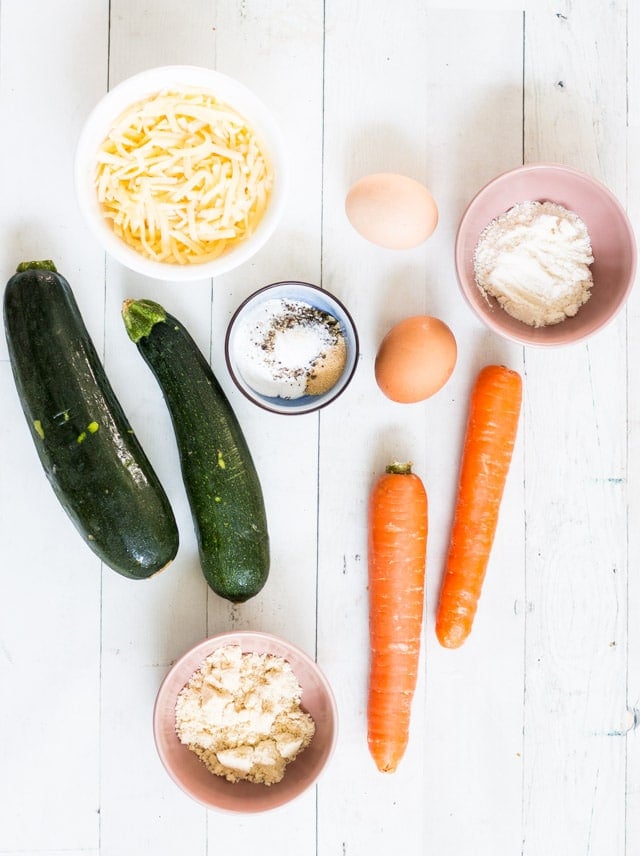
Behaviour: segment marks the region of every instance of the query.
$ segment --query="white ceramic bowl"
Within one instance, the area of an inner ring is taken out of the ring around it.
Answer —
[[[161,684],[154,707],[153,724],[156,747],[165,769],[176,784],[192,798],[208,808],[229,812],[252,813],[262,812],[282,806],[300,795],[315,783],[332,756],[337,740],[337,710],[334,695],[325,676],[313,659],[298,647],[272,634],[254,631],[239,631],[218,634],[197,644],[176,661]],[[178,740],[175,728],[175,707],[178,694],[207,657],[215,650],[226,645],[239,645],[242,651],[276,655],[288,662],[302,690],[301,706],[315,721],[315,733],[310,744],[288,765],[282,780],[269,786],[243,781],[232,783],[209,772],[196,755]]]
[[[93,234],[108,253],[130,269],[156,279],[182,281],[200,280],[225,273],[247,261],[262,247],[275,230],[283,211],[287,187],[287,171],[283,139],[274,118],[258,97],[238,81],[214,70],[192,66],[165,66],[146,70],[125,80],[109,91],[98,103],[87,118],[78,142],[75,160],[75,187],[80,208]],[[115,234],[100,208],[95,186],[96,152],[117,119],[128,107],[166,88],[191,88],[209,92],[243,116],[259,137],[273,168],[273,187],[268,207],[252,235],[215,260],[198,264],[166,264],[144,257]]]
[[[290,415],[306,414],[324,407],[337,398],[346,388],[354,375],[359,355],[359,341],[355,324],[348,310],[337,298],[318,286],[298,281],[285,281],[268,285],[249,296],[236,310],[227,329],[225,344],[225,354],[228,369],[233,380],[241,392],[250,400],[264,409],[276,413]],[[263,395],[252,388],[243,376],[239,364],[237,343],[239,329],[248,315],[262,303],[271,299],[298,300],[330,314],[338,320],[346,345],[346,364],[337,382],[321,395],[306,395],[293,399]]]
[[[520,344],[543,347],[568,345],[583,341],[609,324],[624,305],[635,280],[637,256],[635,237],[629,220],[621,204],[610,190],[589,176],[564,164],[527,164],[497,176],[477,193],[466,208],[458,227],[455,250],[455,264],[461,291],[473,311],[491,330],[507,339]],[[594,259],[592,266],[593,284],[590,298],[575,315],[557,324],[534,328],[514,318],[505,312],[494,298],[485,296],[477,286],[474,273],[474,254],[481,233],[492,220],[518,203],[526,201],[555,202],[576,213],[586,225],[590,236]]]

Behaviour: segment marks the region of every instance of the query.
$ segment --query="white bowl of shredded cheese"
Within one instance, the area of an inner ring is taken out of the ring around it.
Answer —
[[[75,180],[78,203],[92,232],[108,253],[128,268],[155,279],[184,281],[205,279],[228,272],[253,256],[274,232],[283,211],[287,181],[283,139],[273,116],[253,92],[236,80],[214,70],[190,66],[167,66],[146,70],[121,82],[107,93],[87,118],[76,149]]]

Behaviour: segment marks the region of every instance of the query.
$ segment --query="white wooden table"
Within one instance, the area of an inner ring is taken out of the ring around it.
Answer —
[[[52,258],[69,280],[118,395],[171,498],[181,531],[181,548],[172,568],[147,583],[134,583],[101,566],[67,521],[40,469],[15,393],[4,339],[0,345],[0,849],[1,855],[199,856],[219,854],[374,856],[396,851],[454,856],[636,856],[640,851],[640,736],[633,726],[640,695],[640,291],[610,327],[586,344],[551,353],[515,347],[487,332],[465,306],[454,281],[453,246],[456,225],[469,198],[495,174],[524,162],[561,161],[591,174],[612,188],[640,226],[640,5],[634,0],[451,0],[188,0],[56,0],[3,0],[0,6],[0,260],[4,282],[22,259]],[[253,261],[219,280],[179,286],[145,280],[105,257],[79,217],[72,182],[73,149],[84,117],[109,86],[145,67],[184,62],[216,68],[253,87],[277,116],[288,143],[293,185],[282,225]],[[157,687],[173,660],[206,635],[232,628],[254,628],[282,634],[317,658],[333,684],[341,716],[337,753],[316,788],[279,812],[244,818],[208,812],[179,792],[161,767],[152,742],[151,713]],[[264,486],[273,545],[269,584],[257,598],[235,609],[208,591],[201,576],[169,419],[160,392],[123,330],[119,307],[125,297],[157,299],[186,324],[208,356],[242,423]],[[377,773],[366,747],[367,617],[365,511],[371,481],[391,458],[410,459],[427,486],[430,502],[428,585],[422,664],[408,753],[393,777]],[[225,370],[222,347],[227,320],[242,298],[265,283],[291,278],[321,284],[346,302],[359,327],[362,355],[349,392],[318,415],[287,418],[261,412],[236,393]],[[470,640],[458,651],[443,650],[434,637],[434,613],[448,534],[469,387],[478,368],[496,360],[522,371],[525,395],[521,426],[479,614]],[[423,311],[446,320],[457,337],[460,359],[445,390],[421,405],[397,405],[385,399],[374,384],[373,361],[380,338],[395,321]],[[344,197],[353,180],[374,171],[400,171],[426,183],[438,201],[441,219],[434,237],[413,252],[384,251],[364,242],[345,220]]]

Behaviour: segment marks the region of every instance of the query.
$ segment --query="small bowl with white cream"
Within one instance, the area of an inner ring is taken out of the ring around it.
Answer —
[[[150,68],[118,83],[96,104],[86,120],[78,142],[75,159],[75,185],[79,206],[91,231],[107,252],[128,268],[152,278],[170,281],[200,280],[226,273],[251,258],[273,234],[283,212],[287,181],[287,166],[282,135],[273,116],[259,98],[238,80],[211,69],[185,65]]]
[[[463,214],[457,232],[455,252],[456,269],[462,293],[477,316],[494,332],[519,344],[537,346],[559,346],[584,341],[607,325],[623,306],[634,283],[637,252],[634,234],[625,210],[611,191],[593,178],[570,167],[558,164],[530,164],[511,170],[496,177],[477,193]]]
[[[227,329],[225,344],[226,361],[232,379],[245,396],[263,409],[280,414],[295,415],[313,412],[335,400],[347,387],[355,371],[359,354],[358,336],[352,317],[342,302],[325,290],[312,284],[295,281],[283,281],[263,287],[242,302],[234,314]]]

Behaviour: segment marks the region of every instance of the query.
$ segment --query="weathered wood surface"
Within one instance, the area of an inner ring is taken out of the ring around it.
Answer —
[[[294,853],[308,856],[377,856],[396,848],[445,856],[633,856],[640,852],[640,745],[635,723],[640,702],[640,540],[635,522],[640,512],[640,296],[636,292],[613,324],[586,344],[551,352],[519,348],[488,333],[467,309],[457,289],[452,259],[456,225],[469,199],[491,177],[522,162],[551,161],[571,164],[606,183],[640,224],[640,8],[631,0],[432,1],[244,0],[140,3],[123,0],[5,0],[0,6],[0,258],[5,282],[23,258],[52,258],[69,279],[112,381],[173,502],[181,532],[181,551],[169,571],[146,584],[131,583],[105,568],[85,549],[48,488],[23,423],[3,340],[0,354],[0,855],[187,856]],[[73,152],[84,117],[108,87],[145,67],[186,62],[219,69],[251,86],[273,110],[287,138],[292,178],[287,210],[277,233],[250,263],[220,279],[185,285],[151,282],[106,259],[80,219],[73,191]],[[316,788],[280,812],[243,819],[207,812],[187,799],[165,775],[152,745],[151,712],[157,687],[173,660],[205,635],[236,627],[268,630],[289,638],[317,658],[333,684],[341,716],[337,753]],[[207,591],[200,570],[169,420],[158,389],[124,333],[119,306],[126,297],[151,297],[163,303],[193,331],[233,403],[257,462],[269,513],[274,563],[268,586],[258,598],[235,609]],[[366,748],[367,663],[366,506],[370,484],[391,457],[412,459],[430,498],[428,582],[422,663],[408,753],[395,776],[377,774]],[[319,283],[346,302],[359,328],[362,358],[349,391],[321,414],[288,419],[260,412],[234,390],[224,366],[223,337],[230,315],[246,294],[282,278]],[[459,651],[444,651],[435,640],[434,621],[470,385],[479,367],[498,360],[522,371],[525,394],[521,425],[478,619],[470,641]],[[417,312],[437,315],[451,326],[460,347],[456,371],[443,391],[423,405],[393,405],[376,389],[372,364],[380,339],[394,322]],[[426,244],[409,252],[384,251],[364,242],[345,220],[344,197],[353,180],[381,169],[409,174],[430,187],[441,209],[438,230]]]

